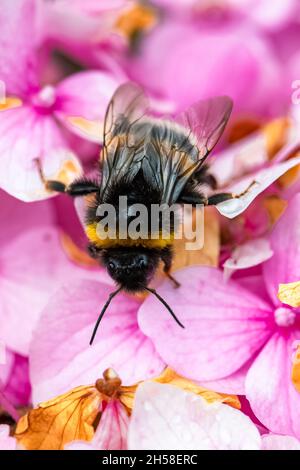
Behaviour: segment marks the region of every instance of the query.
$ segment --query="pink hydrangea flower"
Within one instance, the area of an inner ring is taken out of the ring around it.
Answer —
[[[0,113],[0,133],[1,137],[0,150],[0,186],[6,191],[24,201],[29,201],[46,198],[50,195],[45,191],[36,167],[35,159],[40,157],[46,177],[51,178],[60,177],[70,181],[80,174],[82,168],[77,158],[70,150],[65,127],[82,135],[86,119],[96,122],[98,130],[92,133],[94,140],[97,133],[100,141],[102,135],[100,126],[109,98],[120,82],[107,72],[93,71],[81,72],[64,80],[56,86],[39,82],[40,73],[37,52],[37,28],[36,3],[32,0],[18,0],[12,4],[9,0],[4,0],[1,5],[0,20],[1,27],[0,46],[0,79],[6,90],[7,97]],[[91,133],[85,132],[84,136],[89,137]]]
[[[300,195],[297,195],[290,203],[288,208],[273,230],[270,239],[273,256],[262,264],[262,275],[254,278],[245,278],[240,281],[224,281],[222,272],[213,268],[190,267],[176,273],[176,277],[182,285],[180,289],[174,291],[167,282],[160,287],[159,292],[174,308],[181,321],[186,325],[184,330],[178,328],[163,313],[161,308],[152,297],[147,298],[139,310],[138,319],[141,329],[153,342],[157,351],[166,362],[179,373],[205,384],[207,380],[215,390],[246,395],[257,418],[272,432],[300,437],[300,396],[291,382],[291,372],[294,340],[300,340],[300,319],[298,309],[282,304],[277,296],[279,284],[300,280],[299,239],[299,230],[300,218],[299,213]]]
[[[33,334],[30,350],[30,372],[34,403],[44,401],[67,391],[73,387],[87,383],[93,383],[99,376],[99,372],[110,367],[116,370],[121,379],[123,384],[128,385],[160,374],[165,365],[154,347],[153,342],[142,333],[137,322],[137,313],[142,301],[126,294],[121,294],[115,298],[111,305],[108,313],[103,320],[92,347],[88,344],[100,310],[113,288],[112,284],[82,279],[65,284],[51,299],[43,311],[39,322]]]
[[[132,414],[130,418],[117,400],[112,400],[104,411],[92,442],[74,441],[65,446],[65,450],[123,450],[127,448],[137,450],[153,449],[164,450],[192,449],[207,450],[243,450],[247,449],[264,450],[300,450],[300,442],[295,437],[270,434],[260,435],[258,427],[242,412],[220,402],[208,403],[203,398],[170,385],[164,385],[153,382],[143,382],[137,390]]]

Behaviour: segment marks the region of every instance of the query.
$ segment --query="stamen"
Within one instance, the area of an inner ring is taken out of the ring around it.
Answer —
[[[275,311],[274,313],[275,321],[278,326],[284,327],[288,327],[294,324],[296,317],[296,312],[292,309],[288,307],[278,307]]]
[[[45,85],[33,98],[33,104],[36,106],[45,108],[49,108],[53,106],[55,102],[56,98],[56,92],[54,87],[50,85]]]

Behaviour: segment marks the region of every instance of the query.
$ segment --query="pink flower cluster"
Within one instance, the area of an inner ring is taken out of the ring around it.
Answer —
[[[299,68],[300,13],[298,1],[235,0],[185,1],[153,0],[150,12],[143,9],[137,0],[96,1],[0,0],[0,89],[5,91],[0,104],[0,349],[0,406],[17,421],[20,407],[36,405],[78,386],[95,382],[108,366],[115,369],[126,386],[159,375],[166,366],[192,381],[217,392],[241,395],[242,411],[221,403],[207,404],[204,399],[167,385],[146,382],[139,386],[130,419],[117,401],[111,400],[91,443],[72,442],[67,449],[300,449],[300,394],[291,379],[295,348],[300,340],[300,305],[295,307],[279,301],[279,285],[300,282],[300,178],[295,177],[287,184],[277,184],[281,176],[297,172],[300,161],[300,113],[291,101],[292,83]],[[178,328],[155,297],[137,298],[123,294],[115,298],[92,348],[88,342],[97,316],[114,285],[103,268],[79,262],[70,252],[70,242],[79,252],[87,242],[73,203],[64,196],[49,197],[38,172],[35,159],[40,158],[46,178],[70,182],[84,172],[93,171],[99,155],[106,107],[115,89],[128,80],[136,81],[146,89],[157,114],[178,112],[200,99],[221,94],[228,94],[234,101],[233,123],[253,120],[257,130],[232,144],[222,143],[212,160],[211,169],[220,187],[239,193],[256,182],[240,199],[218,204],[216,214],[225,233],[231,232],[231,244],[222,241],[220,267],[188,265],[174,274],[182,286],[176,290],[168,280],[160,282],[157,290],[184,323],[185,329]],[[288,116],[289,122],[284,141],[270,158],[263,126],[271,119]],[[268,196],[285,202],[285,211],[273,226],[265,217],[264,202]],[[6,425],[0,425],[0,449],[16,449],[17,445]]]

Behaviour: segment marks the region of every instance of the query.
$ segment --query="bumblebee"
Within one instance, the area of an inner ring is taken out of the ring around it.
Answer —
[[[160,261],[163,262],[165,274],[178,286],[177,282],[170,273],[173,254],[173,226],[168,237],[163,237],[160,220],[158,237],[133,239],[129,237],[101,238],[96,229],[102,219],[98,214],[98,208],[105,204],[110,204],[117,208],[120,196],[126,196],[128,200],[128,212],[126,216],[130,220],[130,205],[142,203],[150,210],[152,204],[192,204],[214,205],[236,196],[229,193],[221,193],[206,197],[200,187],[206,184],[215,190],[216,183],[205,162],[207,157],[221,136],[231,113],[232,105],[230,98],[223,96],[200,101],[175,118],[158,118],[151,116],[147,98],[141,88],[132,82],[120,86],[114,94],[109,104],[105,115],[103,145],[100,161],[99,182],[84,177],[67,186],[58,181],[44,179],[41,168],[40,173],[47,190],[66,193],[74,197],[94,194],[93,201],[86,210],[86,233],[89,240],[88,248],[90,255],[99,260],[119,287],[109,297],[97,321],[90,343],[91,345],[101,320],[112,298],[122,290],[134,293],[147,290],[154,294],[165,306],[180,326],[184,327],[172,310],[153,288],[149,288],[149,283],[153,277]]]

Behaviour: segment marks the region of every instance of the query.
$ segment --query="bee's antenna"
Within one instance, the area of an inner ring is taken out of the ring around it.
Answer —
[[[93,342],[98,328],[101,321],[104,315],[104,314],[108,307],[111,301],[122,289],[122,286],[115,291],[110,294],[108,299],[103,308],[98,318],[93,331],[89,344],[92,345]]]
[[[160,302],[165,306],[176,322],[180,327],[185,328],[184,326],[179,320],[176,316],[175,314],[170,307],[162,297],[158,294],[156,290],[148,287],[144,287],[145,289],[155,295]]]

